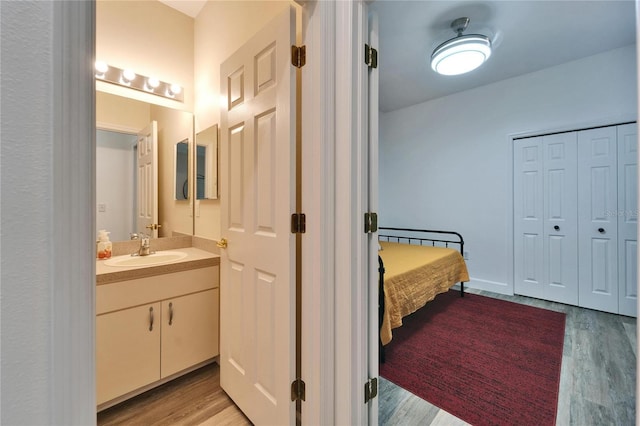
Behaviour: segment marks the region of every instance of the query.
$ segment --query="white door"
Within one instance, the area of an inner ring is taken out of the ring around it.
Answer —
[[[619,301],[619,313],[624,315],[637,316],[637,234],[638,214],[637,183],[638,176],[637,163],[637,123],[618,126],[617,131],[618,155],[618,206],[617,217],[618,221]]]
[[[158,153],[157,122],[153,121],[138,133],[137,152],[137,181],[136,186],[137,190],[136,197],[136,231],[145,233],[157,239],[158,233],[157,229],[158,217],[158,181],[157,177],[158,161]]]
[[[616,127],[605,127],[578,132],[578,179],[579,183],[578,198],[579,242],[579,306],[615,313],[618,313],[618,291],[617,228],[618,224],[617,211],[617,142]]]
[[[543,250],[544,255],[543,260],[543,295],[545,299],[574,305],[578,305],[578,269],[577,214],[576,210],[577,200],[577,132],[566,132],[543,137],[544,158],[543,163],[543,198],[544,212],[543,233],[544,237]]]
[[[544,227],[543,206],[543,152],[542,137],[535,137],[514,140],[514,287],[515,293],[532,297],[543,298],[544,292],[543,244],[543,231]]]
[[[295,405],[291,400],[291,384],[295,377],[295,240],[290,228],[291,215],[295,206],[295,68],[291,64],[290,48],[295,42],[295,11],[288,8],[262,29],[221,65],[221,91],[226,99],[221,111],[220,182],[221,198],[221,232],[229,246],[221,251],[221,307],[220,348],[221,386],[255,425],[286,425],[295,422]]]

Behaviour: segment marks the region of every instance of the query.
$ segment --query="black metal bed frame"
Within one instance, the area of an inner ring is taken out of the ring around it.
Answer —
[[[436,246],[437,242],[441,246],[448,248],[450,244],[459,245],[459,250],[464,259],[464,240],[461,234],[454,231],[432,230],[407,228],[385,227],[379,227],[379,240],[392,242],[412,244],[412,242],[417,242],[422,246],[429,242],[431,246]],[[382,326],[385,305],[384,300],[384,276],[385,270],[383,261],[380,255],[378,256],[379,266],[379,330]],[[450,235],[452,237],[432,238],[428,238],[425,236],[416,237],[408,235],[385,235],[381,231],[399,231],[404,233],[425,234],[425,235],[432,234]],[[379,358],[381,363],[385,363],[385,350],[379,337]],[[460,291],[461,297],[464,297],[464,282],[460,282],[461,287]]]

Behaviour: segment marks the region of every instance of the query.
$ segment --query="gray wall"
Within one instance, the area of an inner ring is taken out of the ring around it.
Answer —
[[[509,135],[513,134],[618,122],[622,120],[635,120],[637,115],[636,46],[632,45],[536,72],[380,115],[380,225],[455,230],[463,233],[470,256],[468,264],[473,286],[506,293],[513,293],[511,241],[512,223],[512,165]]]

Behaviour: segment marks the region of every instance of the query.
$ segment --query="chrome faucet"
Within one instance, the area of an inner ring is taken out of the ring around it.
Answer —
[[[150,236],[143,233],[139,233],[138,239],[140,240],[140,244],[139,248],[137,252],[132,253],[132,256],[146,256],[155,253],[155,251],[151,251],[150,248]]]

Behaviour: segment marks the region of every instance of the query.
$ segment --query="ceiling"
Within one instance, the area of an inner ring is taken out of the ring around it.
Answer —
[[[559,64],[635,43],[635,0],[611,0],[541,0],[475,1],[374,0],[369,7],[379,16],[379,30],[380,110],[387,112]],[[430,70],[429,57],[435,47],[456,34],[449,28],[452,20],[465,16],[472,20],[465,34],[480,33],[489,36],[495,48],[489,61],[473,72],[457,76],[441,76]],[[195,18],[207,0],[159,0],[163,3]]]
[[[633,0],[621,1],[483,1],[479,2],[459,1],[433,1],[377,0],[369,7],[378,13],[379,21],[380,110],[387,112],[566,62],[635,43],[635,4]],[[491,37],[494,47],[492,55],[484,65],[469,74],[455,76],[441,76],[431,70],[429,62],[431,53],[436,46],[457,34],[450,29],[451,20],[465,16],[472,20],[465,34],[481,33]]]
[[[161,2],[193,18],[195,18],[205,5],[208,0],[158,0]]]

